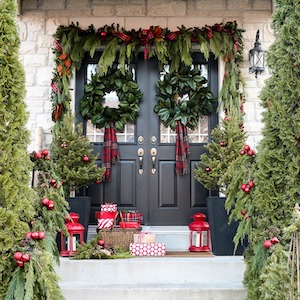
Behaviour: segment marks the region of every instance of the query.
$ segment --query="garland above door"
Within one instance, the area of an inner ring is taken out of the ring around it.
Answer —
[[[216,24],[212,26],[186,28],[182,26],[175,31],[171,31],[167,28],[162,28],[158,26],[152,26],[148,29],[126,30],[118,25],[106,25],[96,30],[92,24],[87,30],[81,29],[78,25],[60,26],[54,35],[55,40],[53,50],[55,57],[55,66],[51,85],[52,89],[51,98],[53,106],[52,118],[55,122],[59,121],[62,115],[69,110],[71,98],[69,89],[70,79],[73,74],[74,68],[80,68],[85,53],[89,52],[92,57],[97,49],[104,49],[98,63],[100,71],[104,76],[117,60],[121,73],[125,74],[125,66],[133,60],[139,52],[143,51],[145,59],[157,57],[160,65],[169,64],[171,72],[178,70],[181,65],[190,66],[192,62],[192,51],[198,49],[208,60],[210,52],[214,54],[215,58],[221,58],[225,63],[225,70],[222,87],[219,94],[219,109],[223,109],[227,113],[242,106],[244,101],[244,84],[239,67],[239,63],[242,59],[243,47],[242,29],[238,28],[236,22],[228,22],[224,24]]]

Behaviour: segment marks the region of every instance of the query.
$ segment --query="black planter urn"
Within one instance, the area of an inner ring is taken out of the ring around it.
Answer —
[[[225,208],[225,202],[227,198],[223,197],[212,196],[207,198],[208,220],[210,227],[212,250],[213,254],[217,256],[222,256],[243,255],[246,247],[245,243],[239,245],[235,253],[234,248],[235,246],[233,240],[237,230],[238,222],[232,221],[229,225],[229,216]]]
[[[69,212],[73,212],[79,214],[80,218],[79,219],[79,223],[83,225],[85,229],[84,236],[84,241],[87,242],[87,237],[89,221],[91,204],[91,197],[83,196],[75,196],[77,197],[72,197],[66,198],[66,200],[69,204],[70,208]]]

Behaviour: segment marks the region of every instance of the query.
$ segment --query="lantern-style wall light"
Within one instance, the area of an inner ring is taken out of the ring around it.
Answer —
[[[82,244],[84,239],[84,232],[85,228],[82,224],[78,223],[79,219],[79,214],[70,212],[70,218],[66,218],[66,227],[69,234],[68,236],[64,235],[63,231],[62,233],[61,231],[61,248],[60,255],[63,256],[72,256],[76,254],[77,243],[78,244]]]
[[[203,213],[197,213],[192,216],[194,220],[193,222],[189,224],[190,234],[190,244],[189,251],[194,252],[206,252],[211,250],[210,247],[210,228],[209,223],[205,221],[206,217]]]
[[[264,55],[264,51],[261,46],[261,44],[259,40],[259,30],[257,30],[255,43],[254,44],[254,48],[252,48],[249,52],[249,60],[250,64],[249,71],[251,73],[255,73],[255,77],[257,78],[257,74],[261,74],[264,71],[265,67]]]

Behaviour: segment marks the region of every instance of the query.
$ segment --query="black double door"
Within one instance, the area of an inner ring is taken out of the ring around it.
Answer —
[[[160,124],[158,116],[153,110],[156,100],[156,81],[161,76],[156,59],[144,60],[141,55],[133,66],[135,77],[144,96],[140,106],[139,116],[136,123],[133,127],[131,137],[125,141],[123,137],[118,138],[118,147],[120,154],[120,161],[112,166],[111,181],[99,185],[93,184],[85,192],[92,197],[92,205],[90,217],[90,224],[96,223],[95,211],[99,210],[101,203],[108,202],[117,203],[118,209],[127,210],[138,210],[144,214],[144,224],[153,226],[162,225],[167,226],[186,225],[191,222],[191,216],[197,212],[206,212],[206,199],[208,192],[194,178],[194,171],[195,165],[204,151],[204,142],[190,142],[189,170],[188,174],[181,176],[175,174],[175,135],[166,128]],[[76,105],[75,105],[77,120],[83,122],[85,130],[89,134],[88,124],[83,120],[78,110],[78,104],[84,92],[84,84],[88,81],[90,66],[97,65],[98,57],[92,58],[86,58],[81,68],[76,75]],[[193,56],[195,66],[204,66],[210,87],[214,95],[218,93],[217,78],[217,61],[212,59],[208,62],[204,60],[202,54],[196,53]],[[210,131],[217,124],[217,117],[214,113],[203,121],[202,133],[205,141],[209,140]],[[99,165],[101,160],[102,143],[92,139],[92,134],[88,136],[93,144],[95,153],[99,154]],[[194,135],[201,136],[201,132]]]

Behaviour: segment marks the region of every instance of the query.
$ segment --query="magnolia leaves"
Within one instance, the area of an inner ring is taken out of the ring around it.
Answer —
[[[192,69],[189,67],[184,67],[175,72],[166,74],[163,79],[157,81],[156,87],[157,89],[156,95],[157,99],[157,103],[154,108],[154,112],[157,113],[163,123],[166,127],[170,126],[175,131],[177,121],[179,121],[184,125],[192,129],[192,130],[198,125],[199,117],[210,114],[213,110],[217,99],[214,98],[210,90],[206,85],[207,81],[201,74],[200,69]]]
[[[141,102],[143,95],[140,90],[138,84],[133,79],[133,75],[129,70],[124,74],[119,70],[115,68],[111,68],[105,76],[98,73],[92,76],[91,82],[85,85],[85,93],[83,97],[80,101],[80,110],[83,117],[91,120],[92,124],[99,128],[104,127],[109,127],[109,123],[114,123],[116,131],[122,131],[126,123],[135,123],[139,112],[139,103]],[[113,92],[114,90],[118,98],[116,101],[117,105],[106,105],[106,94]]]

